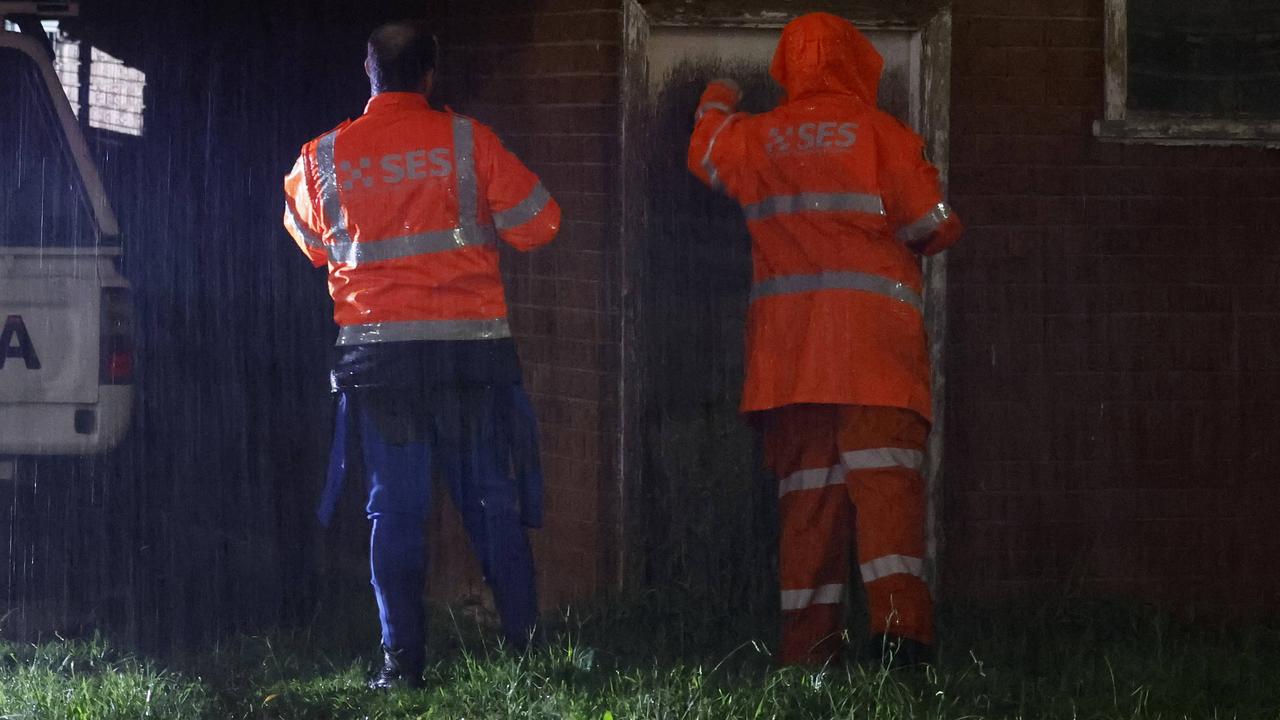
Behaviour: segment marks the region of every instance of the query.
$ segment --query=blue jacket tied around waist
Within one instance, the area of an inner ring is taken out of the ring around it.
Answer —
[[[543,478],[540,461],[536,417],[520,381],[520,369],[511,339],[488,341],[424,341],[339,348],[331,380],[336,399],[333,442],[326,482],[317,514],[322,525],[330,525],[354,459],[360,457],[359,413],[370,413],[384,439],[398,444],[420,439],[434,445],[437,466],[446,480],[455,483],[463,463],[476,461],[462,454],[493,453],[499,467],[508,469],[512,482],[518,484],[522,524],[530,528],[541,527]]]

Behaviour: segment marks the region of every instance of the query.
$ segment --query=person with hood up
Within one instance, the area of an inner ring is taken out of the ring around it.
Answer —
[[[752,239],[753,279],[748,316],[746,374],[742,408],[764,432],[765,462],[779,479],[779,566],[783,623],[779,659],[782,664],[823,664],[840,656],[844,599],[848,596],[855,509],[857,558],[868,600],[873,649],[896,664],[927,660],[933,640],[932,602],[924,576],[926,496],[921,470],[931,419],[929,359],[923,315],[921,255],[940,253],[958,239],[963,226],[941,196],[937,170],[925,159],[922,139],[875,104],[884,60],[852,23],[828,13],[814,13],[794,19],[784,29],[769,72],[787,93],[780,107],[758,116],[735,112],[741,93],[733,80],[713,80],[702,94],[688,155],[689,168],[698,178],[740,203]]]

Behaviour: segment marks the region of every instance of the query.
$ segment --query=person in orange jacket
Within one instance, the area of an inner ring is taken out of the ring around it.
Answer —
[[[855,508],[858,561],[868,600],[872,634],[878,648],[891,647],[899,661],[926,657],[933,640],[932,603],[924,575],[926,498],[921,470],[931,419],[928,354],[922,308],[923,280],[919,256],[939,253],[957,240],[963,227],[941,196],[937,170],[925,159],[923,142],[914,132],[875,106],[884,61],[869,41],[848,21],[823,12],[795,18],[784,29],[769,72],[787,93],[780,107],[756,116],[735,111],[741,93],[731,80],[712,81],[701,96],[688,155],[689,168],[698,178],[740,203],[753,243],[753,280],[748,317],[746,375],[742,408],[764,429],[765,461],[779,479],[781,609],[783,622],[779,660],[785,664],[822,664],[841,653],[842,603],[848,595]]]
[[[530,640],[537,612],[533,559],[524,527],[541,524],[541,480],[534,415],[524,391],[499,270],[498,240],[527,251],[549,242],[559,231],[561,210],[536,177],[485,126],[463,115],[433,110],[428,104],[437,51],[435,38],[424,25],[405,21],[379,27],[369,38],[366,63],[372,94],[363,115],[307,143],[285,181],[284,225],[302,251],[318,267],[327,266],[338,336],[331,384],[339,399],[329,477],[319,515],[327,525],[342,489],[348,442],[357,438],[370,485],[366,511],[371,523],[371,575],[380,618],[384,664],[369,682],[375,688],[420,684],[425,656],[425,526],[433,468],[447,484],[491,587],[508,644],[523,645]]]

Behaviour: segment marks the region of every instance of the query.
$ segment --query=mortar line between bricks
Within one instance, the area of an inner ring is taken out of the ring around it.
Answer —
[[[505,19],[530,19],[546,17],[580,16],[585,15],[614,15],[621,16],[621,11],[617,9],[601,8],[590,8],[592,9],[539,11],[527,13],[493,13],[489,14],[477,13],[468,14],[464,13],[453,16],[457,20],[482,20],[487,18],[498,17]]]
[[[583,40],[549,41],[531,44],[523,44],[518,46],[523,49],[556,48],[567,47],[584,47],[621,49],[620,43],[613,41],[595,40],[587,39]],[[464,50],[475,52],[510,52],[512,45],[481,44],[477,45],[454,44],[451,49]]]
[[[530,73],[526,74],[477,74],[473,76],[478,80],[505,79],[558,79],[611,78],[616,79],[620,77],[618,73],[614,72],[584,71],[565,71],[561,72]]]

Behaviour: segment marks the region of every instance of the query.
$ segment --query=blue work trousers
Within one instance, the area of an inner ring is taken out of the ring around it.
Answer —
[[[368,408],[358,408],[362,454],[370,486],[366,513],[372,524],[370,548],[371,576],[380,616],[383,645],[417,654],[427,642],[423,595],[426,584],[427,541],[425,524],[430,508],[433,469],[446,484],[482,566],[484,577],[493,593],[506,642],[520,648],[529,642],[536,619],[537,606],[533,558],[521,517],[520,492],[509,465],[492,436],[493,421],[484,414],[495,405],[487,392],[463,400],[465,420],[457,433],[428,433],[426,437],[396,443],[385,438]]]

